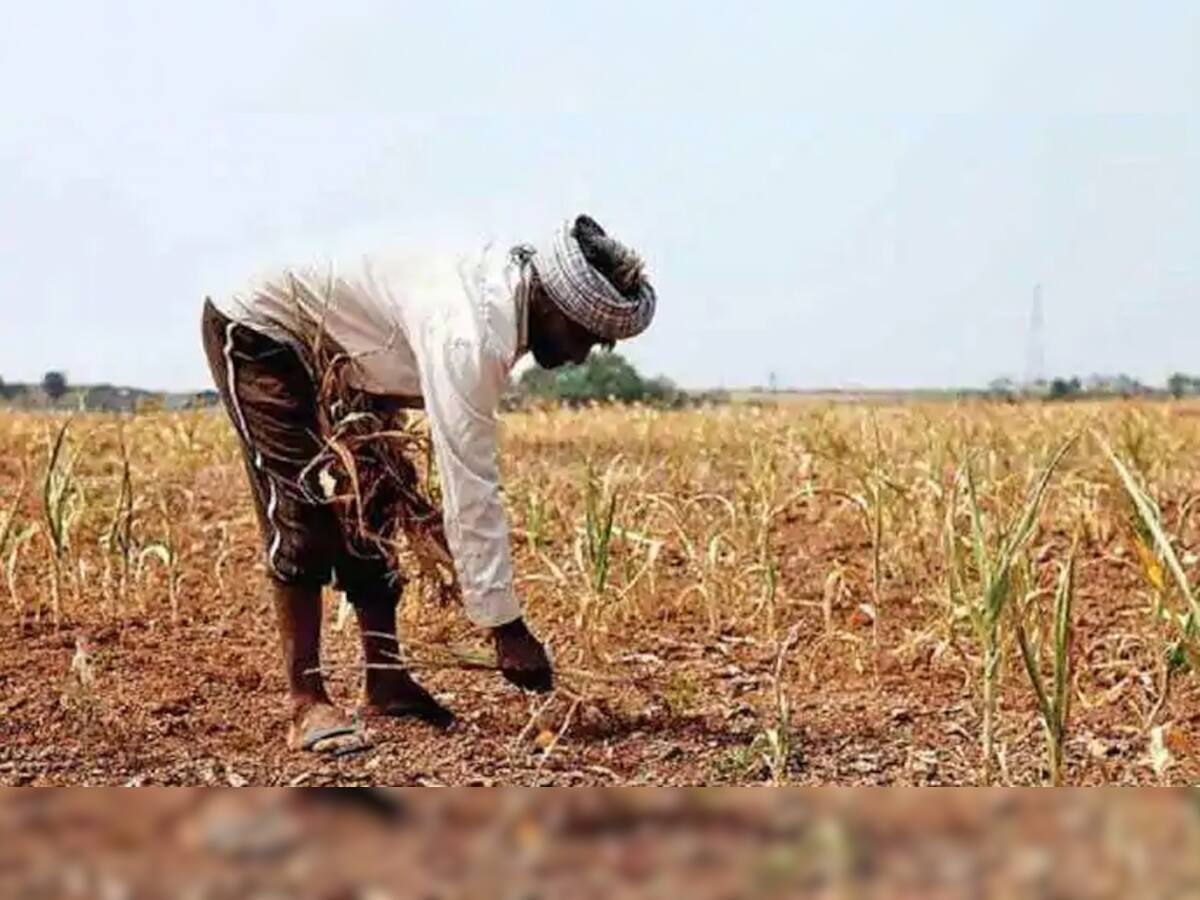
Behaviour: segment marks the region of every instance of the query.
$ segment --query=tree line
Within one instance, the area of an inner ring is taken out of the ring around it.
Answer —
[[[1115,397],[1156,396],[1169,395],[1177,399],[1193,396],[1200,396],[1200,377],[1177,372],[1169,376],[1163,387],[1148,385],[1133,377],[1125,374],[1111,375],[1094,375],[1084,378],[1077,376],[1061,376],[1021,385],[1008,378],[995,379],[988,387],[988,395],[1003,399],[1036,398],[1052,400]]]
[[[613,352],[592,353],[584,364],[551,371],[533,367],[524,372],[513,384],[506,401],[508,407],[547,403],[577,406],[600,402],[638,403],[669,408],[722,400],[719,394],[699,394],[683,391],[665,377],[645,377],[621,354]],[[1152,387],[1126,374],[1111,376],[1102,375],[1059,377],[1039,381],[1031,385],[1020,385],[1008,378],[995,379],[988,387],[987,395],[1001,399],[1034,398],[1060,400],[1105,397],[1157,396],[1168,395],[1178,399],[1200,395],[1200,376],[1177,372],[1169,376],[1163,388]],[[0,401],[13,400],[38,388],[51,404],[57,404],[73,390],[112,389],[107,384],[74,389],[63,370],[47,371],[39,384],[8,384],[0,376]],[[195,396],[202,406],[217,402],[215,392],[206,391]],[[148,392],[135,391],[139,396]]]
[[[64,371],[53,370],[46,373],[40,382],[7,382],[0,376],[0,403],[23,408],[52,408],[104,412],[147,412],[163,409],[182,409],[216,405],[219,399],[214,390],[195,392],[162,392],[115,385],[107,383],[72,384]]]
[[[61,371],[53,370],[47,372],[40,383],[41,390],[52,402],[56,402],[68,393],[69,387],[66,374]],[[0,376],[0,399],[7,400],[12,398],[21,393],[29,392],[30,386],[23,383],[9,384]]]

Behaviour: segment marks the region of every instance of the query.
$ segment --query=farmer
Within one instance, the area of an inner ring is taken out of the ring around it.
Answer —
[[[518,687],[544,692],[552,687],[552,667],[543,646],[527,627],[513,585],[508,532],[498,481],[496,412],[512,366],[528,350],[543,368],[584,362],[592,348],[634,336],[650,325],[656,300],[638,255],[611,237],[589,216],[579,215],[538,246],[520,245],[506,252],[493,246],[458,258],[366,256],[349,263],[285,269],[230,295],[205,300],[202,320],[203,344],[215,382],[241,442],[264,541],[288,682],[290,701],[289,747],[335,755],[364,748],[367,740],[355,720],[333,704],[324,686],[319,664],[322,586],[332,583],[345,593],[356,614],[367,670],[363,716],[411,716],[447,728],[454,717],[400,667],[395,614],[404,580],[382,542],[365,540],[362,533],[385,534],[391,524],[360,497],[359,516],[332,501],[328,474],[322,477],[321,460],[330,458],[331,430],[338,405],[386,414],[423,407],[441,481],[441,514],[431,505],[436,536],[453,568],[469,620],[491,633],[501,674]],[[407,499],[409,519],[421,508],[408,489],[417,469],[404,453],[390,451],[383,459],[383,494]],[[330,358],[339,361],[342,389],[330,399]],[[342,493],[347,479],[343,464],[336,492]]]

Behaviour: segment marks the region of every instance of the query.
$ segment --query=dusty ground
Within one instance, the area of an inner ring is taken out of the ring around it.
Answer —
[[[286,751],[282,676],[276,671],[270,609],[259,602],[231,621],[202,615],[183,625],[135,621],[117,627],[70,622],[63,628],[8,630],[0,661],[0,779],[9,784],[221,785],[492,784],[568,785],[603,784],[689,785],[763,780],[767,772],[750,749],[773,700],[762,684],[775,661],[769,649],[718,639],[638,646],[634,651],[657,660],[629,663],[630,678],[643,687],[619,710],[584,708],[548,758],[532,739],[517,740],[541,700],[527,699],[491,673],[444,670],[417,674],[461,719],[448,735],[409,721],[372,725],[377,747],[369,754],[331,763]],[[789,777],[796,784],[969,784],[976,778],[978,714],[964,695],[961,675],[921,661],[884,658],[879,675],[822,666],[819,686],[802,682],[793,702],[797,746]],[[1121,712],[1099,708],[1078,714],[1072,744],[1072,783],[1122,784],[1152,781],[1144,738],[1125,723]],[[1193,748],[1200,731],[1200,698],[1190,691],[1177,693],[1173,742],[1180,760],[1169,780],[1193,784],[1200,776]],[[1009,750],[1017,780],[1030,780],[1043,750],[1033,715]],[[90,648],[97,679],[86,698],[63,702],[72,691],[70,665],[81,634]],[[679,668],[688,672],[689,712],[674,714],[667,699]],[[549,730],[560,724],[571,701],[562,697],[543,718]],[[355,651],[348,630],[334,644],[348,666]],[[357,694],[349,677],[335,688],[338,698],[350,706]],[[1094,621],[1097,635],[1109,623]]]
[[[599,469],[623,452],[615,413],[575,441],[580,415],[513,424],[506,442],[518,566],[531,620],[552,646],[565,673],[564,690],[548,701],[524,696],[491,673],[417,661],[415,674],[461,717],[448,735],[406,721],[372,726],[377,746],[368,754],[333,762],[285,750],[282,681],[251,514],[228,427],[220,417],[137,420],[131,427],[142,542],[168,534],[177,560],[174,575],[148,555],[128,597],[116,598],[97,548],[111,504],[115,424],[103,419],[79,421],[86,504],[76,523],[72,567],[63,577],[60,621],[48,609],[47,558],[35,534],[16,556],[0,615],[0,783],[11,785],[365,785],[369,784],[682,785],[784,781],[796,784],[975,784],[981,780],[978,692],[970,637],[948,624],[937,543],[899,502],[890,511],[877,625],[861,609],[869,594],[872,545],[858,515],[835,496],[788,501],[788,484],[816,442],[808,433],[827,428],[822,443],[857,434],[852,426],[780,412],[746,424],[760,435],[738,436],[738,421],[674,420],[649,438],[626,487],[627,528],[662,538],[652,581],[634,579],[640,544],[618,550],[617,599],[588,614],[595,656],[581,639],[575,537],[581,514],[578,481],[585,453]],[[1074,705],[1067,748],[1067,782],[1075,784],[1196,783],[1200,778],[1200,693],[1194,675],[1181,674],[1158,716],[1172,760],[1156,773],[1148,754],[1149,715],[1157,693],[1158,669],[1144,581],[1102,513],[1079,561]],[[719,445],[774,438],[778,510],[765,534],[777,574],[773,628],[767,620],[749,532],[731,525],[724,556],[702,550],[722,513],[681,513],[677,530],[653,517],[655,492],[700,498],[720,487],[739,505],[753,480],[751,452]],[[1044,739],[1024,674],[1010,653],[1001,694],[999,783],[1036,784],[1043,780]],[[36,483],[46,456],[46,423],[33,417],[2,416],[0,482],[13,497],[24,468]],[[403,629],[419,648],[479,643],[456,611],[435,609],[416,596],[407,599]],[[337,700],[352,706],[358,690],[354,625],[337,630],[338,601],[330,596],[326,655]],[[531,527],[530,486],[540,484],[548,511],[537,550],[523,539]],[[1050,559],[1065,543],[1050,519],[1041,546]],[[1164,469],[1164,482],[1177,497],[1189,493],[1180,469]],[[33,523],[41,510],[32,489],[17,506]],[[787,741],[770,766],[772,730]],[[1073,514],[1065,486],[1053,514]],[[711,441],[716,449],[696,455],[687,441]],[[1176,446],[1188,448],[1194,426],[1190,419]],[[781,696],[791,713],[781,722]]]

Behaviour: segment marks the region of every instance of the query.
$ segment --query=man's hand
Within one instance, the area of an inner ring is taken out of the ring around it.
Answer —
[[[511,683],[521,688],[546,693],[553,688],[553,676],[549,660],[543,646],[527,627],[521,617],[511,622],[492,629],[499,667],[503,676]]]

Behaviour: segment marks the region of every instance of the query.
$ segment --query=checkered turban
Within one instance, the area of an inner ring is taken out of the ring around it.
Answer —
[[[604,340],[615,341],[630,338],[644,331],[649,325],[655,312],[656,294],[646,278],[641,279],[635,297],[625,297],[599,272],[589,264],[573,231],[575,223],[569,220],[560,227],[551,240],[537,247],[530,260],[543,286],[556,305],[570,318]]]

